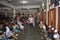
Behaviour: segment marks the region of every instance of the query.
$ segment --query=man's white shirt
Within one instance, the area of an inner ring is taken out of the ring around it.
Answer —
[[[10,31],[9,27],[6,27],[6,36],[8,37],[10,37],[14,34]]]

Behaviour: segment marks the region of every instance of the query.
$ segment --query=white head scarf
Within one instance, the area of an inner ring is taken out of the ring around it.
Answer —
[[[51,26],[48,27],[51,28]]]
[[[51,29],[54,30],[54,28]]]
[[[59,32],[57,31],[59,30],[54,30],[55,33]]]

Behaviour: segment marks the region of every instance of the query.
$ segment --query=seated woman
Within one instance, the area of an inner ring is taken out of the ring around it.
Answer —
[[[17,37],[19,33],[20,32],[19,27],[16,23],[13,23],[12,26],[14,31],[16,35]]]

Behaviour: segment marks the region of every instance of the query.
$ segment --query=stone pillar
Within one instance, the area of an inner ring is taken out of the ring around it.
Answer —
[[[21,18],[22,16],[22,10],[21,12]]]
[[[16,10],[14,8],[13,10],[13,15],[14,19],[16,15]]]
[[[56,7],[56,28],[58,31],[58,7]]]
[[[49,0],[46,0],[47,4],[46,2],[46,23],[48,26],[48,17],[49,5]]]

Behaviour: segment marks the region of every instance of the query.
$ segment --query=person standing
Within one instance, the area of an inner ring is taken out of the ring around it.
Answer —
[[[34,26],[34,17],[31,15],[30,14],[28,20],[30,28],[33,28]]]

